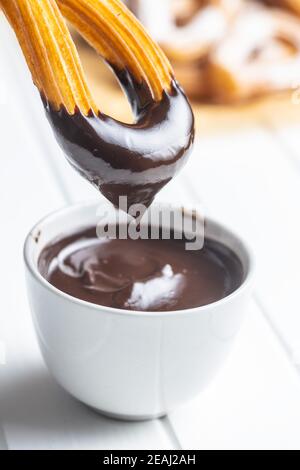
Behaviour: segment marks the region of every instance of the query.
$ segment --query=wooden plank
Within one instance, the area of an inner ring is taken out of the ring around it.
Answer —
[[[207,212],[242,233],[252,246],[257,258],[257,274],[256,291],[268,322],[262,318],[262,312],[254,305],[230,362],[213,385],[197,400],[172,416],[173,426],[184,448],[299,448],[299,377],[292,363],[299,360],[299,310],[300,302],[298,294],[300,251],[299,247],[300,227],[298,208],[300,197],[299,175],[283,150],[262,127],[234,134],[224,134],[199,140],[194,157],[185,171],[193,194],[203,202]],[[284,355],[275,335],[269,330],[270,323],[289,351],[289,360]]]
[[[271,120],[268,118],[266,122],[266,127],[271,136],[277,143],[281,147],[283,152],[286,154],[287,160],[290,160],[291,164],[293,164],[300,175],[300,123],[280,126],[278,122],[275,118]],[[300,104],[298,107],[299,115],[300,117]]]
[[[252,367],[251,380],[255,385],[255,394],[245,388],[243,392],[246,401],[241,403],[235,415],[237,432],[232,433],[232,441],[226,441],[228,426],[228,420],[225,428],[222,415],[214,414],[214,425],[220,426],[220,433],[214,441],[212,429],[209,441],[206,437],[206,427],[202,425],[208,421],[208,414],[203,420],[203,414],[199,412],[198,420],[198,401],[171,417],[171,422],[181,444],[185,448],[216,448],[220,445],[225,447],[245,446],[254,447],[275,446],[299,446],[298,440],[293,437],[293,431],[297,437],[298,428],[295,428],[299,414],[293,415],[292,410],[287,411],[281,402],[275,401],[280,397],[284,403],[286,396],[292,397],[292,407],[299,408],[298,389],[298,378],[291,369],[285,358],[282,350],[273,336],[265,322],[261,317],[261,313],[255,306],[253,316],[254,320],[252,325],[252,311],[249,323],[245,327],[248,335],[248,339],[242,351],[238,350],[235,355],[238,359],[227,377],[226,368],[222,374],[224,382],[234,398],[236,398],[232,389],[235,385],[234,375],[240,376],[240,361],[245,361]],[[168,200],[184,197],[186,202],[191,202],[185,183],[186,179],[194,181],[192,197],[193,195],[195,200],[199,190],[195,183],[196,177],[198,182],[199,171],[187,167],[180,178],[166,188],[165,193],[161,197]],[[231,214],[231,219],[224,205],[225,200],[221,198],[215,204],[214,208],[220,205],[224,212],[217,215],[225,221],[240,230],[249,238],[250,235],[244,225],[235,220],[235,214]],[[214,399],[223,404],[223,381],[222,385],[204,395],[204,405],[201,409],[213,411]],[[262,434],[257,433],[256,423],[252,421],[248,424],[252,414],[247,412],[248,402],[253,400],[254,404],[253,416],[258,416],[261,410],[265,410],[258,421]],[[258,370],[256,368],[259,357],[255,356],[254,361],[251,356],[253,347],[257,350],[257,344],[262,357],[262,364],[266,367]],[[280,393],[272,400],[273,385],[278,385],[282,380],[286,386],[279,389]],[[276,422],[283,424],[282,430],[275,426],[276,431],[272,435],[268,434]],[[264,346],[260,330],[271,338]],[[269,379],[266,373],[270,364],[272,365],[272,374]],[[263,131],[257,131],[263,142],[265,138]],[[220,167],[220,173],[226,174],[226,167]],[[238,344],[244,343],[245,332]],[[244,413],[244,420],[239,418],[242,409]],[[271,361],[274,348],[276,352],[273,362]],[[266,384],[261,382],[261,377],[266,377]],[[243,435],[242,439],[238,439],[239,432]],[[249,141],[253,142],[253,137],[251,133]],[[206,189],[211,181],[209,179],[206,183]],[[275,377],[276,366],[279,374]],[[202,404],[202,394],[198,400]],[[232,179],[227,184],[232,186]],[[71,180],[75,178],[72,171]],[[202,174],[201,178],[205,179],[205,174]],[[223,407],[227,409],[228,402]],[[286,428],[286,434],[281,431]],[[199,142],[196,149],[199,151]],[[209,398],[211,393],[213,398]],[[269,396],[271,400],[268,404]],[[205,141],[206,146],[209,142]]]
[[[9,363],[5,378],[0,377],[6,391],[1,403],[6,411],[4,415],[5,430],[10,448],[31,448],[33,441],[36,448],[120,448],[171,447],[175,444],[166,434],[161,422],[147,423],[147,427],[136,424],[114,423],[91,413],[62,392],[49,377],[41,362],[28,316],[28,309],[24,312],[24,291],[9,306],[9,315],[5,315]],[[264,267],[272,258],[273,250],[268,251],[268,237],[264,238],[262,231],[268,226],[264,217],[266,211],[273,231],[278,215],[273,206],[281,202],[274,195],[274,187],[283,179],[290,191],[278,209],[283,210],[295,190],[295,180],[290,178],[292,171],[286,168],[282,174],[282,155],[275,145],[271,145],[262,130],[233,136],[220,136],[216,139],[203,139],[187,167],[174,184],[168,186],[159,197],[181,203],[190,202],[192,196],[205,202],[211,213],[243,232],[247,237],[252,239],[259,256],[259,281],[262,293],[267,292],[269,297],[273,279],[266,283]],[[296,410],[296,419],[299,411],[294,391],[299,379],[292,373],[281,349],[256,308],[246,329],[249,339],[244,350],[244,362],[252,367],[251,383],[258,389],[268,367],[272,363],[272,377],[266,382],[277,387],[275,380],[274,364],[279,363],[278,382],[284,381],[285,388],[281,388],[282,397],[292,396],[291,404]],[[56,200],[75,200],[97,195],[68,167],[53,141],[48,138],[48,125],[40,116],[40,106],[36,94],[29,91],[28,97],[32,105],[28,118],[29,128],[34,122],[39,129],[38,146],[43,150],[47,147],[47,153],[36,154],[30,182],[35,171],[40,172],[40,166],[45,169],[42,180],[51,174],[50,185],[56,195],[49,198],[56,207]],[[215,419],[210,421],[221,427],[219,438],[213,442],[205,439],[206,428],[202,425],[210,420],[198,419],[196,404],[186,407],[185,412],[179,411],[172,416],[172,422],[184,448],[213,446],[219,443],[230,446],[226,436],[231,429],[229,419],[223,427],[222,414],[213,415],[213,402],[223,403],[223,390],[218,387],[212,398],[210,410]],[[289,411],[283,408],[286,412],[286,422],[277,408],[277,400],[273,401],[270,386],[266,395],[252,394],[244,389],[245,401],[241,404],[236,416],[253,400],[255,409],[260,410],[262,402],[266,407],[266,399],[270,400],[269,413],[262,414],[260,426],[267,433],[269,429],[268,422],[272,411],[273,421],[287,425],[288,432],[285,443],[281,433],[275,435],[274,442],[286,445],[298,444],[289,432],[299,433]],[[230,376],[224,371],[230,392],[235,383],[232,379],[240,375],[240,363],[234,365]],[[262,326],[263,335],[272,337],[253,359],[253,348],[262,343],[260,332]],[[40,189],[38,204],[43,212],[49,203],[48,196],[43,194],[44,185]],[[30,217],[19,210],[11,227],[15,227],[19,217],[25,225]],[[256,444],[256,435],[250,425],[251,432],[248,437],[244,428],[245,439],[252,438],[249,445]],[[32,90],[28,77],[23,85],[22,79],[22,90]],[[272,162],[275,154],[276,177],[274,181]],[[258,149],[267,154],[266,159],[258,157]],[[8,282],[7,287],[11,300],[13,287]],[[191,186],[191,192],[187,191],[186,180]],[[252,193],[258,194],[253,205]],[[232,356],[237,360],[242,354],[237,353]],[[16,65],[19,74],[24,67]],[[20,192],[25,187],[18,181]],[[263,371],[256,366],[262,361]],[[275,347],[275,361],[271,363]],[[22,236],[17,240],[21,247]],[[32,141],[32,132],[28,130],[30,137]],[[21,277],[17,285],[22,285]],[[199,400],[205,399],[204,393]],[[272,308],[267,312],[272,315]]]
[[[5,435],[2,426],[0,426],[0,451],[4,450],[8,450],[8,448]]]
[[[252,303],[247,317],[227,364],[209,387],[191,403],[178,410],[171,415],[171,421],[176,431],[177,436],[185,449],[231,449],[235,450],[256,449],[300,449],[300,384],[298,375],[287,359],[282,353],[282,350],[256,305]]]
[[[0,322],[1,326],[1,339],[6,345],[6,365],[0,366],[0,411],[1,421],[9,449],[98,449],[173,448],[173,441],[169,437],[161,421],[131,424],[108,420],[94,413],[67,395],[50,377],[41,358],[33,329],[26,297],[26,292],[23,272],[22,247],[25,235],[34,223],[48,212],[65,204],[69,196],[64,187],[58,185],[59,178],[51,161],[56,149],[47,146],[42,133],[43,126],[47,124],[42,118],[42,114],[36,115],[34,109],[40,109],[39,98],[34,90],[13,36],[0,15],[0,44],[6,44],[6,48],[0,48],[0,58],[5,76],[5,82],[9,91],[5,105],[5,112],[1,108],[1,145],[0,202],[1,218],[5,222],[2,226],[0,253],[2,268],[0,274],[1,296]],[[36,125],[36,132],[32,131],[34,121]],[[45,158],[45,153],[50,154],[49,160]]]
[[[300,220],[299,216],[300,184],[299,174],[279,145],[261,126],[248,131],[218,135],[213,138],[201,138],[185,172],[195,197],[202,201],[208,213],[239,231],[248,241],[255,252],[257,265],[256,290],[266,313],[290,350],[291,357],[298,356],[300,351],[299,337],[300,319],[299,276],[300,254]]]

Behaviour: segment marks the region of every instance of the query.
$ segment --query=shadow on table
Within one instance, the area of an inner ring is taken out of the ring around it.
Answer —
[[[127,448],[138,449],[140,439],[140,448],[145,448],[145,439],[151,435],[156,422],[125,422],[109,419],[93,411],[73,398],[58,385],[54,381],[45,368],[40,367],[22,374],[7,377],[3,385],[0,373],[0,415],[5,427],[6,435],[11,448],[15,448],[78,449],[100,449]],[[139,435],[142,431],[143,439]]]

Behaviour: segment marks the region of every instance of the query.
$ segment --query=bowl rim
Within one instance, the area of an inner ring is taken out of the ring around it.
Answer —
[[[179,316],[189,314],[194,314],[209,313],[211,310],[224,305],[233,300],[251,287],[253,280],[255,268],[255,260],[252,249],[242,237],[224,224],[211,217],[205,217],[205,221],[218,227],[222,232],[226,232],[229,236],[237,240],[246,256],[248,265],[248,270],[240,286],[229,295],[219,300],[206,305],[181,310],[161,311],[145,311],[121,309],[95,304],[72,296],[60,290],[51,284],[41,274],[38,269],[37,263],[34,263],[31,255],[32,249],[36,244],[34,235],[41,225],[67,212],[83,209],[88,206],[98,205],[100,200],[94,200],[79,202],[71,204],[67,204],[58,209],[52,211],[40,219],[30,230],[25,239],[23,250],[23,256],[26,270],[31,274],[36,281],[53,294],[66,300],[72,303],[100,313],[106,312],[114,315],[151,317],[155,318],[168,316]],[[185,209],[184,205],[175,204],[173,207],[179,210]],[[160,205],[169,204],[164,202],[159,202]]]

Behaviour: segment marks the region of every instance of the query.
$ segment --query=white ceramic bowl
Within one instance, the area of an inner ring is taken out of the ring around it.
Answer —
[[[206,236],[225,244],[237,254],[243,265],[245,277],[241,286],[228,297],[206,306],[180,311],[155,313],[129,311],[99,306],[72,297],[56,289],[40,275],[37,265],[39,256],[45,245],[59,236],[97,223],[97,201],[64,208],[46,217],[35,226],[26,239],[24,251],[28,292],[35,327],[42,354],[49,369],[59,384],[77,399],[105,414],[124,419],[149,419],[161,416],[198,394],[215,375],[227,356],[240,326],[251,289],[253,262],[249,250],[241,239],[230,231],[212,220],[206,220]]]

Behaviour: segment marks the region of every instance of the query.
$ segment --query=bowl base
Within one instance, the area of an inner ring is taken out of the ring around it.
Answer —
[[[88,406],[91,410],[108,418],[121,421],[147,421],[164,418],[167,414],[166,413],[162,413],[150,415],[129,415],[114,413],[104,411],[95,407],[89,406]]]

